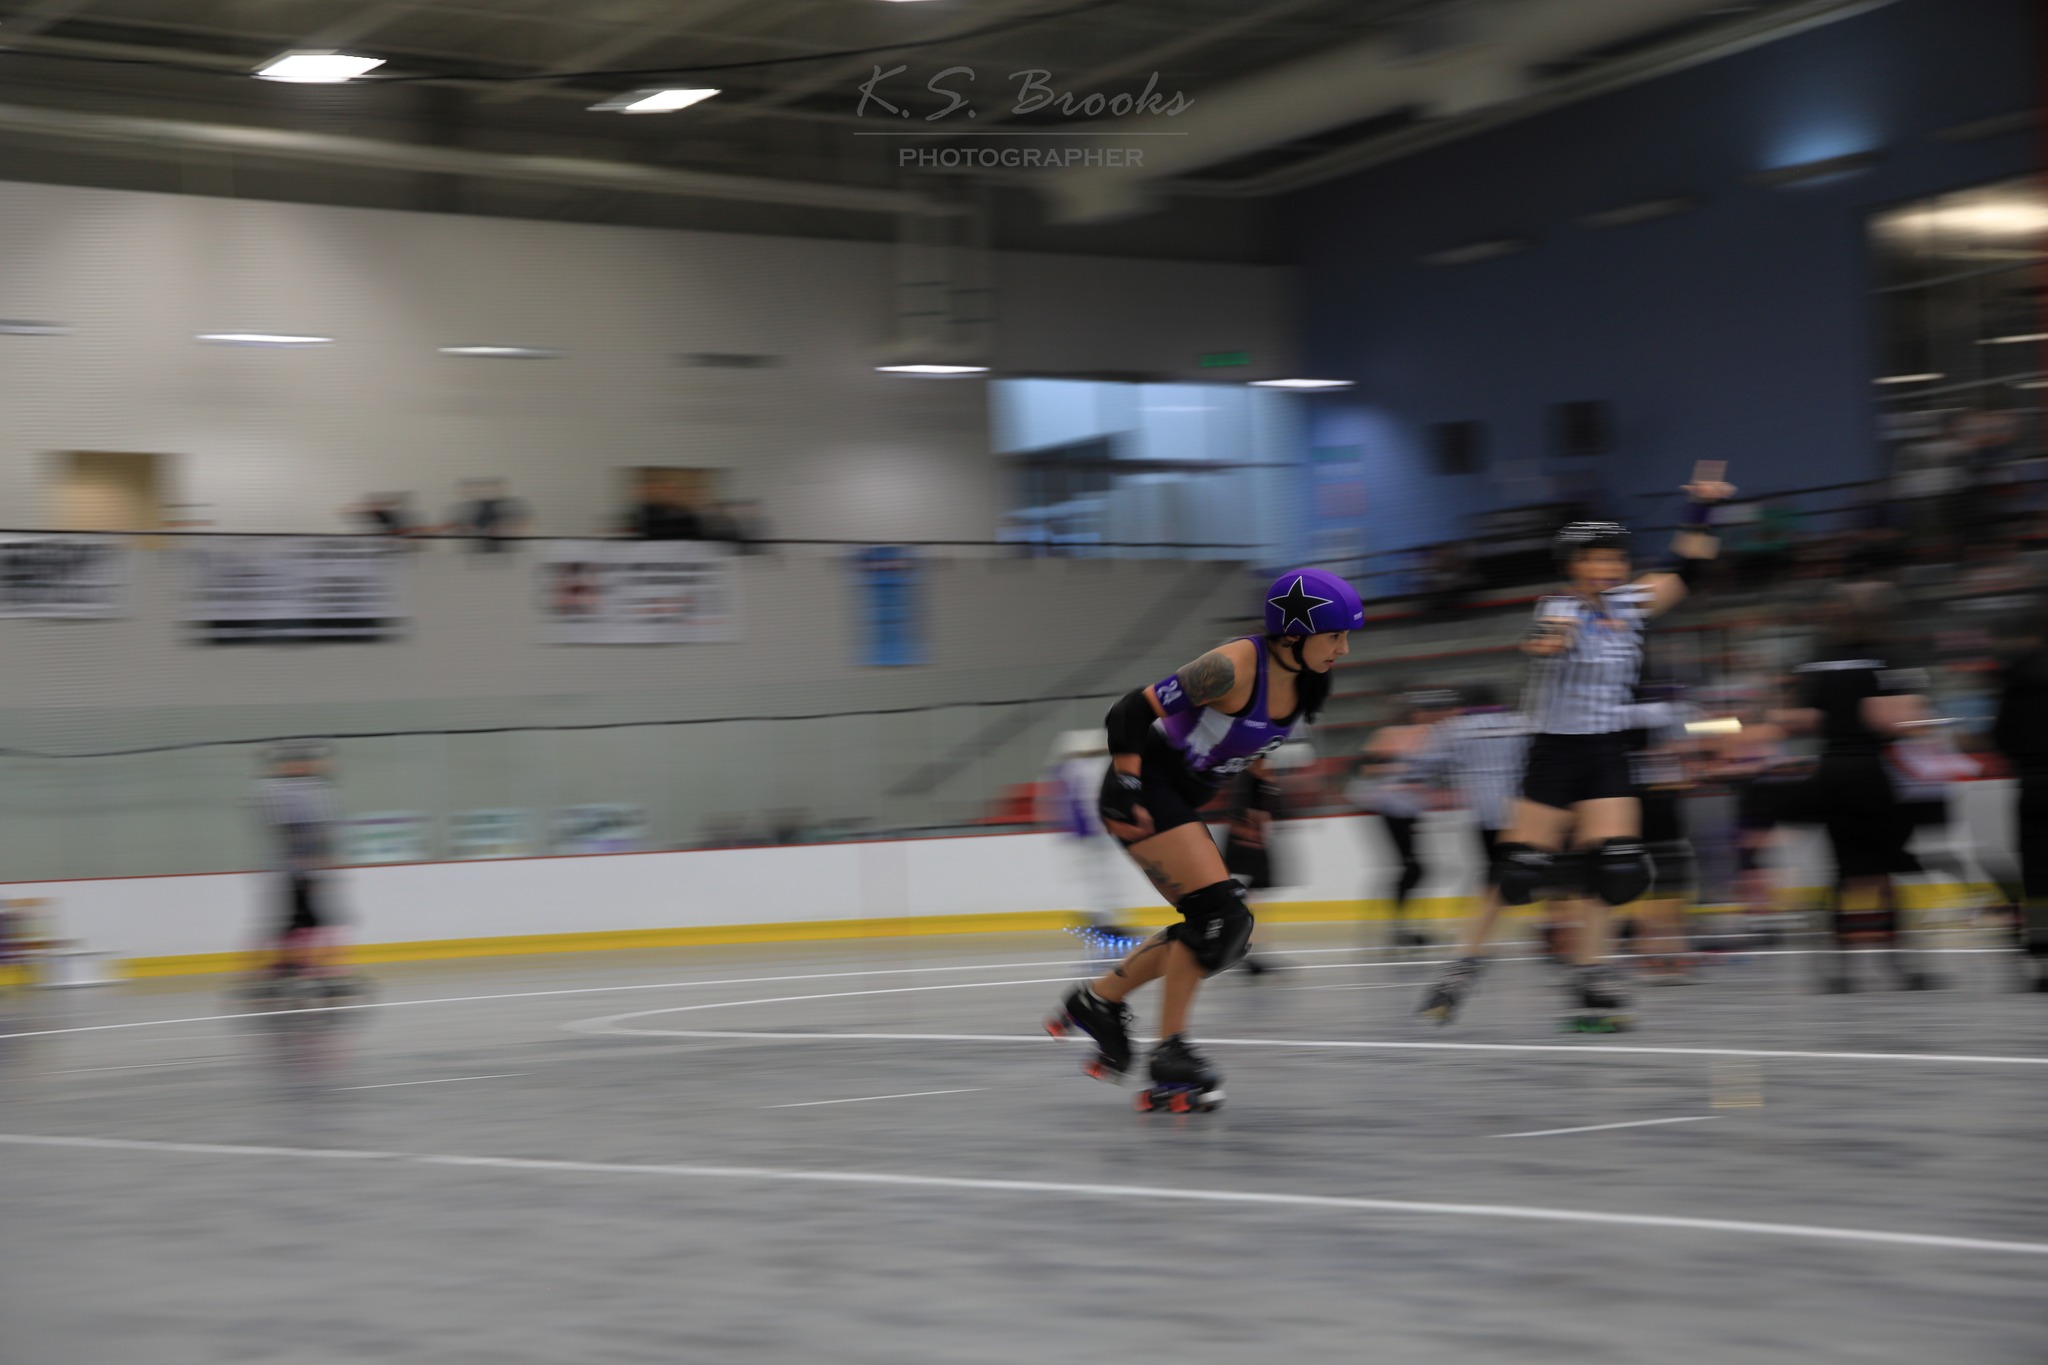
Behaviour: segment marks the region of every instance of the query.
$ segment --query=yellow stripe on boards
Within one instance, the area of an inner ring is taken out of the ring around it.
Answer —
[[[357,964],[705,946],[729,946],[917,936],[1028,932],[1064,929],[1079,922],[1077,911],[1057,910],[674,927],[649,929],[361,944],[347,948],[348,959]],[[1390,920],[1391,901],[1324,900],[1275,902],[1256,907],[1259,920],[1269,923],[1333,923]],[[120,975],[133,979],[252,970],[260,959],[246,951],[127,959],[115,964]],[[1448,923],[1471,913],[1476,903],[1468,897],[1435,897],[1410,900],[1407,919]],[[1962,887],[1914,884],[1902,888],[1908,910],[1950,905]],[[1118,916],[1124,924],[1151,928],[1177,922],[1178,916],[1166,905],[1129,908]],[[1808,888],[1785,891],[1778,900],[1783,909],[1820,903],[1821,891]],[[1511,913],[1516,919],[1539,914],[1541,907],[1523,907]],[[1722,908],[1693,906],[1692,913],[1718,913]]]

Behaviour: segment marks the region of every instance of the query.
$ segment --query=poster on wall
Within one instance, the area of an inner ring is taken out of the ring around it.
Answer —
[[[124,542],[96,537],[0,538],[0,618],[107,619],[127,615],[132,553]]]
[[[874,546],[855,551],[852,556],[858,600],[855,612],[859,623],[858,665],[881,667],[910,666],[928,663],[923,605],[923,566],[914,547]]]
[[[645,809],[631,804],[593,803],[566,807],[555,810],[550,847],[554,854],[595,854],[643,851],[647,847],[648,827]]]
[[[421,812],[398,811],[367,814],[350,818],[343,827],[344,860],[352,866],[426,862],[431,858],[432,822],[429,816]]]
[[[524,857],[534,853],[534,814],[526,809],[493,808],[455,812],[450,818],[449,833],[450,857],[455,860],[471,860]]]
[[[217,644],[256,643],[373,642],[397,638],[406,621],[402,575],[405,549],[384,541],[355,538],[238,538],[187,550],[191,576],[185,615],[200,641]]]
[[[540,565],[544,639],[550,643],[595,645],[728,642],[740,639],[739,597],[736,567],[729,546],[697,542],[585,542],[553,542]]]

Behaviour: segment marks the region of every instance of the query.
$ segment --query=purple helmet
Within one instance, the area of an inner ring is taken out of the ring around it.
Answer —
[[[1274,581],[1266,596],[1264,622],[1267,636],[1306,635],[1362,628],[1364,624],[1363,604],[1356,590],[1344,578],[1317,568],[1290,570]]]

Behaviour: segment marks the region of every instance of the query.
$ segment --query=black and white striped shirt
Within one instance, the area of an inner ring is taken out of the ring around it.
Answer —
[[[1447,781],[1458,794],[1461,806],[1471,811],[1484,828],[1498,830],[1509,827],[1520,786],[1529,734],[1527,717],[1501,707],[1479,708],[1445,720],[1435,728],[1430,748],[1415,762],[1418,777]]]
[[[1566,651],[1550,657],[1533,657],[1524,707],[1537,733],[1576,735],[1617,733],[1631,728],[1630,708],[1640,672],[1652,590],[1644,585],[1626,584],[1602,591],[1598,609],[1577,596],[1546,597],[1537,604],[1538,620],[1562,617],[1574,619]]]

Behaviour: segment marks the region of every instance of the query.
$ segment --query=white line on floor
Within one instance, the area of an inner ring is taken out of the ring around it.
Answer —
[[[230,1059],[206,1058],[190,1060],[159,1063],[56,1070],[32,1073],[37,1076],[47,1076],[85,1074],[120,1071],[165,1069],[207,1064]]]
[[[2011,1241],[1937,1234],[1681,1216],[1621,1213],[1533,1206],[1470,1204],[1274,1192],[900,1174],[876,1172],[670,1164],[656,1165],[366,1150],[197,1143],[62,1135],[0,1134],[0,1144],[170,1154],[397,1163],[552,1174],[594,1174],[746,1182],[787,1182],[927,1190],[932,1189],[1032,1197],[1063,1196],[1081,1199],[1319,1209],[1704,1232],[1855,1243],[1923,1249],[2048,1256],[2048,1242]]]
[[[355,1091],[382,1088],[397,1088],[407,1086],[414,1086],[524,1076],[531,1073],[491,1073],[481,1075],[431,1079],[418,1081],[342,1087],[334,1087],[339,1091]]]
[[[983,1092],[987,1087],[942,1090],[815,1101],[766,1106],[766,1108],[777,1109],[858,1103],[884,1100]]]
[[[1525,1138],[1572,1134],[1649,1126],[1706,1121],[1721,1116],[1698,1116],[1672,1117],[1624,1122],[1494,1135],[1500,1138]]]
[[[1872,1053],[1724,1048],[1627,1046],[1603,1044],[1499,1044],[1373,1040],[1314,1040],[1279,1038],[1228,1039],[1202,1036],[1197,1040],[1205,1047],[1263,1047],[1304,1049],[1453,1051],[1562,1054],[1584,1057],[1608,1057],[1622,1055],[1747,1057],[1764,1059],[2048,1066],[2048,1057],[1947,1054]],[[1056,1041],[1041,1033],[1010,1035],[951,1033],[837,1032],[796,1032],[644,1029],[607,1026],[608,1020],[596,1019],[563,1026],[575,1031],[602,1035],[689,1039],[800,1042],[874,1041],[919,1042],[1044,1043]]]
[[[1081,980],[1093,975],[1089,964],[1077,958],[1037,962],[1005,962],[877,969],[740,978],[708,979],[519,991],[466,996],[367,1001],[294,1010],[258,1010],[0,1033],[0,1040],[140,1029],[308,1014],[328,1014],[431,1006],[642,991],[915,974],[982,971],[1044,967],[1068,967],[1078,973],[1064,980]],[[1340,964],[1293,964],[1280,970],[1372,970],[1446,965],[1452,959],[1404,959]],[[1282,957],[1382,951],[1377,947],[1290,949]],[[1919,951],[1931,953],[2009,952],[2005,949],[1933,948]],[[1793,956],[1821,950],[1767,950],[1743,954],[1747,956]],[[1495,957],[1493,963],[1537,961],[1537,957]]]

